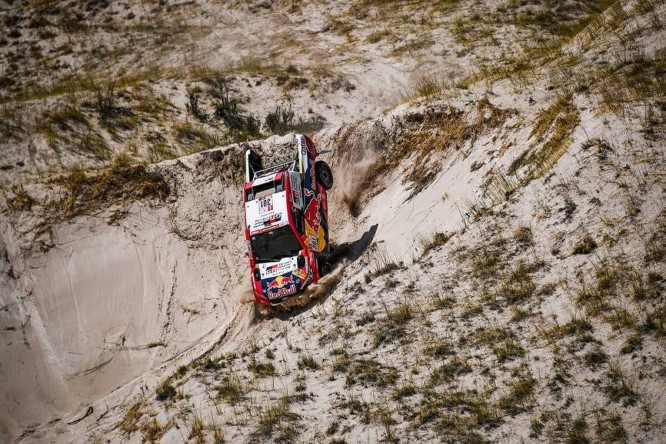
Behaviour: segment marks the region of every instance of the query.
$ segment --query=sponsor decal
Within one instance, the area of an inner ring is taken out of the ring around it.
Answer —
[[[295,285],[291,284],[289,287],[285,288],[281,288],[274,292],[273,291],[269,292],[268,292],[267,296],[269,300],[278,299],[287,296],[295,294],[297,290]]]
[[[289,173],[290,175],[290,181],[292,190],[292,201],[295,207],[299,209],[303,209],[303,201],[302,192],[301,177],[299,173],[293,171]]]
[[[304,211],[304,217],[306,224],[305,231],[308,238],[308,242],[310,249],[318,252],[323,250],[325,246],[325,234],[321,225],[322,219],[322,215],[320,210],[321,206],[322,197],[321,195],[314,197],[314,193],[306,188],[305,192],[306,196],[310,198]]]
[[[285,191],[245,203],[247,225],[250,231],[250,235],[254,235],[260,232],[268,231],[267,229],[274,228],[288,224],[287,209],[287,201],[288,197]]]
[[[281,289],[287,285],[293,285],[294,281],[292,277],[290,276],[279,276],[269,283],[268,284],[267,288],[272,291],[273,290],[277,290]]]
[[[274,214],[256,220],[252,228],[255,229],[260,229],[273,224],[281,221],[282,215],[279,213],[275,214]]]
[[[321,220],[320,206],[321,202],[321,197],[317,196],[310,199],[304,211],[304,217],[306,222],[309,226],[313,233],[318,233],[320,228]],[[307,191],[306,189],[306,194],[308,194]]]
[[[310,177],[310,184],[311,190],[315,190],[317,185],[315,176],[315,172],[314,161],[310,158],[308,158],[308,170]]]
[[[309,247],[311,250],[318,251],[318,238],[315,236],[310,235],[309,237],[308,235],[308,241]]]
[[[274,211],[273,210],[273,201],[272,196],[270,196],[259,199],[259,213],[261,214]]]
[[[260,264],[263,278],[268,278],[283,274],[290,271],[295,268],[296,268],[295,261],[291,259],[287,259],[273,264]]]
[[[308,275],[306,270],[304,269],[296,269],[292,274],[303,281],[307,278]]]

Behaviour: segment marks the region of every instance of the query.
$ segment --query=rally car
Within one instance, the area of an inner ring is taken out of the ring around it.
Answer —
[[[250,261],[252,287],[256,301],[263,305],[279,305],[301,293],[310,285],[316,282],[330,270],[326,260],[330,252],[327,195],[327,191],[333,186],[333,175],[327,163],[317,159],[319,154],[312,140],[303,134],[294,135],[295,155],[285,162],[265,168],[259,155],[251,150],[246,151],[246,182],[243,193],[245,209],[245,233]]]

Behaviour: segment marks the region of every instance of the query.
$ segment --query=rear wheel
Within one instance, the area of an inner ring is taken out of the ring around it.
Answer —
[[[333,175],[331,170],[329,166],[326,162],[322,161],[317,161],[315,164],[315,170],[317,181],[322,185],[325,190],[331,189],[333,185]]]

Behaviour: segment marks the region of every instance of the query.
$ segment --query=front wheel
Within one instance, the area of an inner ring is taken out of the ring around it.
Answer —
[[[326,162],[322,161],[316,161],[315,166],[316,180],[322,185],[325,190],[330,190],[333,185],[333,175],[331,170],[329,166]]]
[[[318,263],[319,273],[320,277],[326,276],[332,272],[332,268],[330,264],[322,260],[319,260]]]

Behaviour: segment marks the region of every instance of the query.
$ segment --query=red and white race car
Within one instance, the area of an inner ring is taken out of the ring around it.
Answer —
[[[315,283],[330,270],[325,258],[330,254],[327,191],[333,186],[333,177],[330,167],[324,161],[316,160],[319,154],[313,142],[306,135],[295,135],[295,157],[288,162],[265,168],[259,155],[249,149],[246,153],[246,182],[243,193],[245,205],[245,232],[249,253],[252,285],[256,301],[264,305],[279,305],[305,290],[310,284]]]

